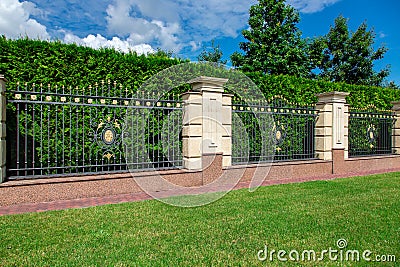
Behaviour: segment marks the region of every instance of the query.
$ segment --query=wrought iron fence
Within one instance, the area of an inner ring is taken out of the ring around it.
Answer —
[[[181,141],[180,134],[182,122],[182,104],[179,98],[173,95],[165,96],[160,96],[153,92],[132,93],[115,84],[101,82],[93,87],[86,88],[46,87],[33,85],[20,87],[9,93],[7,116],[8,149],[8,176],[12,179],[34,177],[42,175],[46,176],[85,173],[118,172],[127,170],[158,169],[170,168],[182,165]]]
[[[395,114],[390,111],[380,111],[374,107],[370,107],[361,110],[359,109],[350,109],[349,116],[349,157],[363,156],[389,154],[393,153],[392,132],[395,120]]]
[[[232,118],[232,164],[241,164],[249,162],[261,162],[311,159],[315,158],[315,121],[317,116],[317,112],[312,106],[301,106],[290,103],[281,97],[277,97],[267,102],[242,101],[235,98],[232,107],[233,111]]]

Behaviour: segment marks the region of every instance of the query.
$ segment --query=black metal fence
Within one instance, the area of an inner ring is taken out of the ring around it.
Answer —
[[[134,93],[115,84],[102,83],[89,88],[78,88],[31,86],[26,85],[7,92],[7,174],[9,179],[32,178],[40,176],[73,175],[79,174],[121,172],[129,170],[165,169],[182,167],[182,102],[178,96],[172,94],[161,96],[154,92],[146,92]],[[250,162],[263,162],[315,159],[315,126],[317,111],[313,106],[303,106],[291,103],[278,96],[270,101],[245,101],[234,97],[232,107],[232,164],[244,164]],[[377,155],[393,153],[392,131],[396,115],[389,111],[379,111],[373,108],[361,110],[351,110],[349,116],[349,156]]]
[[[393,143],[392,135],[395,118],[395,114],[390,111],[380,111],[373,107],[361,110],[351,109],[349,113],[349,156],[352,157],[361,156],[380,155],[393,153]]]
[[[174,95],[160,96],[153,92],[143,92],[134,94],[114,84],[102,83],[93,87],[85,88],[77,88],[30,86],[19,87],[13,91],[9,92],[7,116],[8,175],[10,179],[67,174],[113,172],[132,170],[173,168],[182,165],[181,141],[182,109],[182,102]]]
[[[292,104],[280,97],[267,102],[261,102],[243,101],[238,99],[234,99],[232,109],[233,109],[232,120],[232,164],[241,164],[249,162],[261,162],[311,159],[315,158],[315,123],[317,115],[317,111],[311,106],[303,106]]]

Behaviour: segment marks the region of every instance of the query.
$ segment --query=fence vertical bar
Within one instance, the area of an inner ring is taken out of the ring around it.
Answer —
[[[20,166],[20,133],[19,129],[20,127],[19,123],[20,111],[20,103],[16,103],[17,107],[16,125],[16,136],[17,134],[16,141],[16,168],[17,170],[16,175],[19,176],[20,174],[20,170],[19,172]],[[18,86],[18,91],[19,89],[19,84]]]
[[[35,105],[33,102],[32,109],[32,136],[33,140],[32,145],[32,173],[34,176],[35,172]]]
[[[57,168],[58,164],[58,156],[59,158],[58,151],[58,133],[59,135],[58,128],[58,115],[59,111],[58,107],[56,107],[55,112],[55,120],[56,118],[55,127],[55,141],[54,145],[55,151],[55,165]],[[55,87],[55,92],[57,96],[58,90],[57,84]],[[49,84],[48,86],[50,92],[51,85]],[[56,170],[56,173],[60,172],[58,171],[60,170]]]
[[[51,155],[50,151],[51,146],[50,141],[50,129],[51,125],[50,122],[52,107],[51,105],[48,105],[48,110],[47,127],[47,144],[48,148],[47,155],[48,159],[47,157],[48,165],[47,163],[48,169],[48,174],[52,173],[51,172],[50,170],[51,164],[50,166],[51,160],[50,155]],[[42,87],[43,87],[41,83],[41,93],[43,90],[42,89]],[[50,93],[50,89],[49,87],[48,93]],[[43,97],[42,93],[41,94],[41,98]]]
[[[84,135],[85,129],[85,120],[86,122],[85,115],[85,111],[86,107],[84,106],[82,106],[82,159],[83,157],[82,166],[82,172],[85,172],[85,154],[86,156],[85,149],[85,133]],[[82,95],[86,95],[85,90],[85,88],[83,88],[82,91],[83,91]],[[87,99],[83,99],[82,102],[84,103],[86,100]],[[90,94],[89,95],[90,97]]]
[[[79,156],[80,158],[79,151],[79,110],[79,105],[76,105],[75,108],[76,123],[75,128],[75,156],[76,154],[75,163],[76,168],[75,171],[78,172],[79,172]],[[80,102],[80,98],[77,97],[74,99],[75,103],[79,103]],[[79,96],[79,91],[77,86],[76,89],[76,96]]]
[[[5,93],[6,89],[6,84],[7,80],[5,79],[4,75],[0,74],[0,114],[0,148],[0,183],[4,182],[6,179],[6,125],[6,97]]]
[[[72,149],[72,124],[73,118],[72,113],[73,115],[72,104],[72,99],[73,95],[72,88],[70,85],[69,90],[69,108],[70,106],[69,114],[70,118],[69,116],[69,173],[72,173],[73,160]]]
[[[62,108],[62,143],[62,174],[65,174],[65,133],[65,106],[63,103]],[[65,87],[63,84],[62,89],[62,98],[65,98]]]
[[[26,102],[24,110],[25,121],[25,125],[24,144],[24,152],[25,150],[24,157],[24,166],[25,172],[24,170],[25,176],[27,175],[28,163],[28,152],[27,154],[28,148],[28,105]],[[32,97],[36,97],[36,95],[31,95],[31,100],[32,98]]]

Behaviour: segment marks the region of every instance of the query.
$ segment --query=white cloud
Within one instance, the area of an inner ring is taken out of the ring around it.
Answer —
[[[298,10],[303,13],[315,13],[321,11],[327,7],[332,5],[340,1],[341,0],[288,0],[287,3],[291,5]]]
[[[64,38],[64,42],[69,43],[75,43],[80,45],[84,45],[95,49],[104,48],[113,48],[121,51],[125,53],[132,51],[134,51],[139,54],[144,54],[153,53],[156,51],[148,44],[140,44],[134,45],[129,40],[122,40],[118,37],[114,37],[110,40],[106,39],[106,38],[99,34],[95,36],[91,34],[84,38],[80,38],[72,33],[66,33]]]
[[[192,52],[196,51],[201,48],[201,44],[200,42],[196,43],[195,41],[190,41],[189,44],[191,47],[192,48]]]
[[[177,35],[181,30],[178,23],[174,22],[165,22],[156,19],[160,17],[155,11],[155,16],[151,18],[145,18],[135,14],[135,12],[141,12],[138,8],[138,6],[133,3],[135,1],[117,1],[116,5],[110,5],[107,9],[108,30],[111,34],[115,34],[121,37],[128,36],[129,41],[136,44],[151,42],[167,50],[180,50],[180,43],[179,45]]]
[[[157,47],[178,53],[184,48],[189,49],[194,52],[200,49],[203,43],[213,39],[227,37],[236,38],[247,25],[248,21],[249,9],[258,0],[203,0],[199,1],[183,0],[111,0],[107,7],[107,2],[99,3],[94,0],[83,2],[72,0],[53,0],[50,8],[47,0],[33,0],[22,2],[24,0],[0,0],[0,34],[4,34],[10,38],[17,38],[21,36],[28,36],[32,38],[51,39],[45,26],[37,21],[44,22],[49,27],[54,24],[54,28],[50,28],[50,32],[63,32],[65,42],[74,42],[95,48],[102,47],[113,47],[125,52],[132,50],[142,53],[154,52],[153,47]],[[341,0],[288,0],[288,3],[304,13],[312,13],[320,11]],[[81,26],[77,23],[76,18],[80,11],[83,17],[90,18],[89,22],[94,24],[85,24],[86,20],[80,20]],[[92,29],[100,23],[102,31]],[[69,32],[69,25],[77,31]],[[105,20],[94,19],[101,17]]]
[[[382,39],[387,37],[387,33],[386,35],[385,33],[381,31],[381,32],[378,33],[379,38],[381,38]]]
[[[74,42],[94,47],[112,46],[122,51],[126,51],[133,48],[138,51],[151,51],[153,46],[178,53],[184,48],[196,51],[202,47],[202,43],[216,38],[237,37],[242,29],[246,27],[248,19],[248,10],[258,0],[204,0],[200,1],[184,0],[110,0],[110,4],[103,3],[96,5],[96,1],[81,2],[74,0],[54,0],[50,3],[46,0],[33,0],[22,2],[24,0],[0,0],[0,33],[12,38],[16,38],[27,35],[32,38],[51,39],[46,27],[38,22],[45,23],[51,33],[61,33],[66,42]],[[93,19],[103,17],[107,28],[102,25],[102,30],[94,30],[101,20]],[[81,19],[77,23],[77,13],[86,18],[92,18],[87,20]]]
[[[109,33],[124,38],[129,37],[130,41],[136,43],[150,43],[163,49],[179,52],[184,47],[190,47],[197,50],[201,46],[196,44],[209,41],[214,38],[229,37],[237,37],[242,29],[247,25],[248,15],[248,11],[252,4],[256,3],[256,0],[206,0],[202,1],[180,0],[149,0],[145,1],[139,0],[115,0],[114,3],[109,5],[107,9],[107,26]]]
[[[24,2],[22,3],[17,0],[0,0],[0,34],[2,34],[9,38],[17,38],[23,36],[27,36],[31,38],[48,39],[50,38],[45,26],[39,23],[34,19],[31,18],[31,14],[40,14],[41,12],[33,3],[29,2]]]

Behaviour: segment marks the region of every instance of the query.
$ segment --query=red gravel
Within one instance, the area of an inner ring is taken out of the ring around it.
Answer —
[[[59,182],[51,182],[47,179],[31,181],[20,181],[8,182],[0,185],[0,215],[6,215],[33,212],[38,212],[76,208],[80,208],[110,204],[139,201],[151,199],[153,198],[144,192],[139,192],[136,184],[132,178],[126,175],[118,175],[111,178],[99,177],[95,179],[91,179],[81,178],[77,181],[70,181],[65,179]],[[384,171],[352,173],[344,175],[330,175],[319,177],[312,177],[296,179],[265,180],[262,186],[320,180],[329,180],[337,178],[341,178],[367,175],[388,172],[398,172],[400,169],[389,169]],[[157,193],[159,196],[164,197],[180,195],[184,195],[193,191],[187,190],[168,190]],[[200,188],[196,193],[225,191],[224,185],[204,190]],[[247,188],[250,182],[241,182],[236,185],[235,189]],[[47,189],[42,192],[46,186],[55,190],[54,191]],[[93,195],[93,189],[97,194]]]

